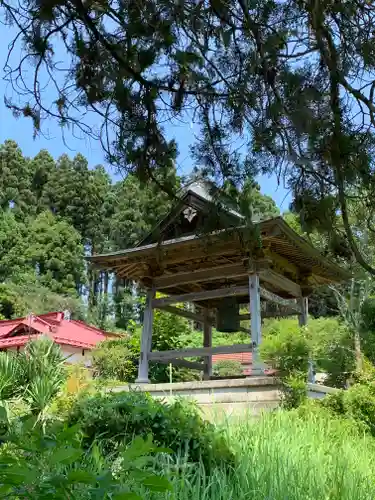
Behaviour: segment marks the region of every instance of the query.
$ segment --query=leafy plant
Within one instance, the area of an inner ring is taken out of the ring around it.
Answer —
[[[242,371],[242,366],[240,362],[235,360],[220,360],[213,365],[213,375],[222,377],[227,376],[232,376],[241,375],[243,370]]]
[[[16,356],[10,353],[0,352],[0,401],[2,402],[11,399],[16,396],[20,393],[20,366]]]
[[[334,318],[321,318],[315,320],[308,325],[310,340],[312,345],[313,357],[315,362],[316,370],[322,371],[327,374],[326,383],[328,385],[340,388],[345,387],[347,381],[356,370],[356,362],[353,335],[351,330],[347,324]]]
[[[0,399],[4,408],[7,410],[6,402],[18,396],[27,402],[32,413],[44,419],[44,413],[47,408],[59,391],[66,377],[66,373],[64,363],[64,358],[58,345],[53,342],[50,338],[45,337],[31,340],[25,347],[24,351],[16,355],[11,353],[0,353]]]
[[[136,436],[146,437],[148,434],[152,434],[156,444],[170,448],[176,453],[182,452],[186,454],[189,460],[193,462],[202,461],[208,469],[213,464],[233,464],[234,456],[226,441],[225,436],[212,425],[201,417],[196,406],[187,401],[177,400],[171,403],[167,403],[154,399],[148,394],[141,392],[124,392],[113,394],[97,395],[78,400],[71,413],[68,420],[71,425],[79,424],[84,434],[84,444],[88,448],[99,439],[106,453],[115,451],[121,442],[129,443]]]
[[[134,382],[137,372],[137,366],[139,354],[139,341],[135,338],[124,337],[124,338],[106,340],[100,343],[92,353],[92,361],[95,376],[105,379],[114,379],[126,382]]]
[[[281,377],[297,373],[306,373],[308,368],[308,361],[310,357],[314,362],[315,370],[325,372],[327,376],[327,384],[337,387],[343,387],[354,372],[356,367],[354,341],[350,328],[344,322],[334,318],[319,318],[317,319],[310,319],[306,327],[300,328],[296,319],[271,320],[266,323],[264,331],[264,338],[260,347],[263,360],[279,371]]]
[[[28,383],[40,376],[45,375],[63,381],[66,375],[65,366],[65,359],[58,344],[55,343],[52,339],[47,336],[43,336],[36,339],[32,339],[26,344],[25,349],[21,352],[17,358],[21,364],[24,373],[25,381]]]
[[[361,430],[365,430],[375,437],[375,388],[374,384],[356,384],[347,390],[343,390],[335,394],[330,395],[324,398],[320,403],[323,407],[328,409],[333,413],[342,417],[355,421]]]
[[[307,397],[306,379],[304,375],[297,374],[291,375],[284,377],[281,382],[282,384],[282,390],[281,403],[283,407],[288,410],[295,408],[297,408],[306,401]]]
[[[50,413],[54,415],[57,418],[62,419],[66,418],[68,414],[77,400],[95,392],[98,382],[93,379],[90,372],[83,366],[76,364],[72,364],[66,368],[67,375],[67,379],[61,388],[58,394],[54,398],[49,408]]]
[[[299,327],[296,321],[293,322],[280,320],[282,321],[274,321],[268,328],[267,334],[262,342],[260,349],[262,359],[268,364],[278,371],[281,377],[287,376],[294,373],[307,374],[310,348],[306,330]]]
[[[119,448],[117,468],[106,457],[101,454],[97,446],[93,446],[88,452],[81,447],[81,434],[78,427],[64,427],[59,424],[54,424],[44,433],[40,426],[36,426],[33,420],[24,422],[16,434],[8,435],[5,441],[7,444],[0,453],[0,489],[2,498],[55,499],[116,499],[141,500],[144,493],[152,491],[162,492],[172,489],[168,480],[154,473],[149,466],[155,453],[169,453],[169,450],[155,448],[149,435],[145,441],[140,436],[127,445]]]
[[[42,337],[35,340],[31,340],[25,347],[24,351],[16,358],[20,364],[23,375],[23,380],[22,384],[25,389],[24,398],[29,401],[31,410],[34,414],[38,414],[42,417],[44,412],[52,401],[59,391],[66,377],[66,373],[64,364],[65,360],[58,345],[51,339],[47,337]]]

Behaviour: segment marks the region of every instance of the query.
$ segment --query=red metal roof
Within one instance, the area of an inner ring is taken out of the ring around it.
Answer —
[[[91,326],[81,321],[75,320],[65,320],[63,312],[52,312],[50,313],[37,316],[33,315],[24,318],[20,318],[12,320],[6,320],[0,321],[0,348],[16,347],[26,344],[31,338],[41,334],[50,336],[56,343],[89,349],[93,348],[99,343],[112,335],[100,329]]]

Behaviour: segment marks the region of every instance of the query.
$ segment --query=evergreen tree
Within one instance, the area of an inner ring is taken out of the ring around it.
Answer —
[[[12,210],[0,210],[0,281],[2,282],[11,278],[17,279],[18,276],[31,269],[28,265],[26,255],[28,243],[28,227],[21,221],[17,220]]]
[[[64,218],[80,233],[89,252],[104,250],[108,239],[108,218],[111,213],[110,195],[111,179],[102,166],[96,166],[93,170],[89,170],[87,160],[79,153],[72,161],[67,155],[62,155],[58,160],[47,181],[44,186],[43,195],[43,205],[51,210],[54,214]]]
[[[175,201],[159,189],[156,184],[150,182],[142,185],[135,176],[131,175],[122,181],[115,184],[113,190],[113,213],[110,223],[110,235],[114,249],[126,248],[134,245],[150,231],[168,212]],[[174,193],[178,189],[180,180],[176,177],[175,170],[170,169],[168,183]]]
[[[29,233],[27,253],[27,257],[35,270],[41,285],[48,287],[52,291],[63,294],[79,294],[85,282],[85,272],[84,251],[80,234],[70,225],[65,221],[55,216],[51,213],[47,211],[40,214],[36,219],[32,221],[29,227]]]
[[[32,179],[32,190],[36,199],[38,211],[43,211],[46,207],[42,205],[44,204],[43,196],[45,187],[51,176],[54,172],[55,168],[55,161],[54,159],[47,150],[42,150],[30,161],[30,168]]]
[[[72,178],[72,163],[68,155],[64,154],[57,161],[55,167],[52,171],[47,181],[44,185],[42,200],[43,206],[49,209],[54,215],[69,218],[69,214],[67,208],[74,197],[75,191],[74,193],[75,187],[71,180]]]
[[[375,131],[373,67],[375,63],[374,8],[368,0],[324,2],[220,0],[204,1],[147,0],[137,5],[133,2],[118,3],[47,0],[3,3],[6,21],[16,26],[15,41],[23,40],[23,55],[7,59],[15,64],[8,73],[15,89],[21,87],[23,105],[8,103],[14,112],[32,118],[37,132],[45,114],[57,117],[62,126],[71,123],[101,140],[109,160],[142,180],[154,178],[176,158],[176,145],[168,139],[164,123],[173,120],[186,120],[188,110],[194,109],[194,120],[200,128],[196,155],[207,176],[221,184],[228,179],[248,178],[249,172],[275,173],[292,191],[297,211],[313,214],[308,222],[336,239],[333,221],[339,213],[349,249],[363,268],[375,275],[375,267],[361,252],[357,234],[351,227],[348,203],[354,186],[371,212],[370,228],[374,228],[375,171],[373,167]],[[40,93],[46,71],[65,83],[51,100],[51,93]],[[35,85],[31,86],[21,78],[31,57],[38,60],[34,70]],[[62,42],[68,55],[64,70],[53,62],[59,51],[53,49]],[[99,121],[92,127],[92,112]],[[19,43],[13,43],[11,51],[19,48]]]
[[[19,219],[24,215],[29,215],[35,212],[35,198],[32,191],[32,180],[30,168],[30,163],[23,155],[16,142],[7,139],[4,144],[0,146],[0,208],[4,210],[11,208]]]

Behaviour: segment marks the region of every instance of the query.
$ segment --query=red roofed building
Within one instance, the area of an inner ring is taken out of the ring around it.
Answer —
[[[222,354],[212,355],[212,364],[214,365],[219,362],[224,361],[231,361],[240,362],[242,370],[242,375],[248,376],[251,375],[252,369],[252,352],[245,352],[241,353]],[[271,369],[265,369],[265,375],[271,375],[275,374],[275,371]]]
[[[40,335],[47,335],[60,345],[63,353],[69,363],[83,363],[87,364],[90,360],[90,351],[99,343],[112,335],[100,329],[90,326],[82,321],[69,319],[69,313],[59,312],[53,312],[37,316],[32,314],[26,317],[12,320],[4,320],[0,321],[0,351],[20,351],[30,339],[35,338]]]

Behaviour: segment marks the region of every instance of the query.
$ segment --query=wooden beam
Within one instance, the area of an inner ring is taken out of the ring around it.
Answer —
[[[184,309],[166,305],[168,306],[160,306],[156,307],[166,312],[180,316],[185,318],[191,320],[201,323],[204,323],[204,319],[203,315],[200,315]]]
[[[270,301],[289,308],[294,310],[298,313],[300,313],[301,309],[300,305],[295,302],[294,299],[284,299],[269,291],[263,288],[260,289],[260,294],[263,299],[268,300]]]
[[[187,272],[183,272],[164,276],[155,279],[154,282],[156,289],[165,289],[171,287],[194,283],[219,280],[219,279],[239,277],[248,275],[249,271],[246,264],[230,264]]]
[[[281,306],[278,311],[272,312],[274,311],[261,311],[261,317],[264,318],[284,317],[289,316],[295,316],[299,313],[294,309],[292,309],[289,307]],[[247,321],[251,318],[249,313],[239,314],[240,320],[241,321]]]
[[[295,297],[301,297],[301,287],[296,283],[290,280],[284,276],[270,269],[267,270],[261,270],[259,274],[260,274],[260,279],[265,282],[270,284],[276,288],[287,292]]]
[[[167,306],[178,303],[215,299],[231,296],[243,296],[248,295],[249,291],[247,286],[240,286],[238,287],[232,287],[210,290],[199,292],[195,292],[179,295],[170,296],[163,298],[152,300],[152,308],[164,308]],[[301,306],[295,302],[294,299],[284,299],[273,293],[261,287],[260,288],[260,296],[264,299],[294,310],[298,313],[301,313]]]
[[[267,248],[264,251],[265,255],[270,258],[275,265],[281,269],[279,270],[283,269],[288,270],[296,279],[299,275],[299,270],[297,266],[289,261],[288,260],[277,253]]]
[[[206,300],[226,297],[231,296],[239,296],[248,294],[248,286],[243,286],[241,287],[233,287],[223,288],[198,292],[194,292],[180,295],[176,295],[158,299],[154,299],[152,303],[152,308],[164,308],[164,306],[178,303],[187,302],[192,302],[202,300]]]
[[[171,359],[162,359],[158,360],[150,359],[150,361],[155,362],[157,362],[163,364],[169,364],[171,363],[172,365],[190,369],[195,370],[203,371],[205,367],[205,364],[203,363],[194,362],[182,359],[173,358]]]
[[[176,358],[201,357],[206,357],[210,355],[219,354],[241,353],[244,352],[252,352],[252,348],[251,344],[237,344],[230,346],[204,347],[200,348],[187,348],[179,350],[163,351],[154,351],[149,354],[149,359],[155,361],[168,360]]]

